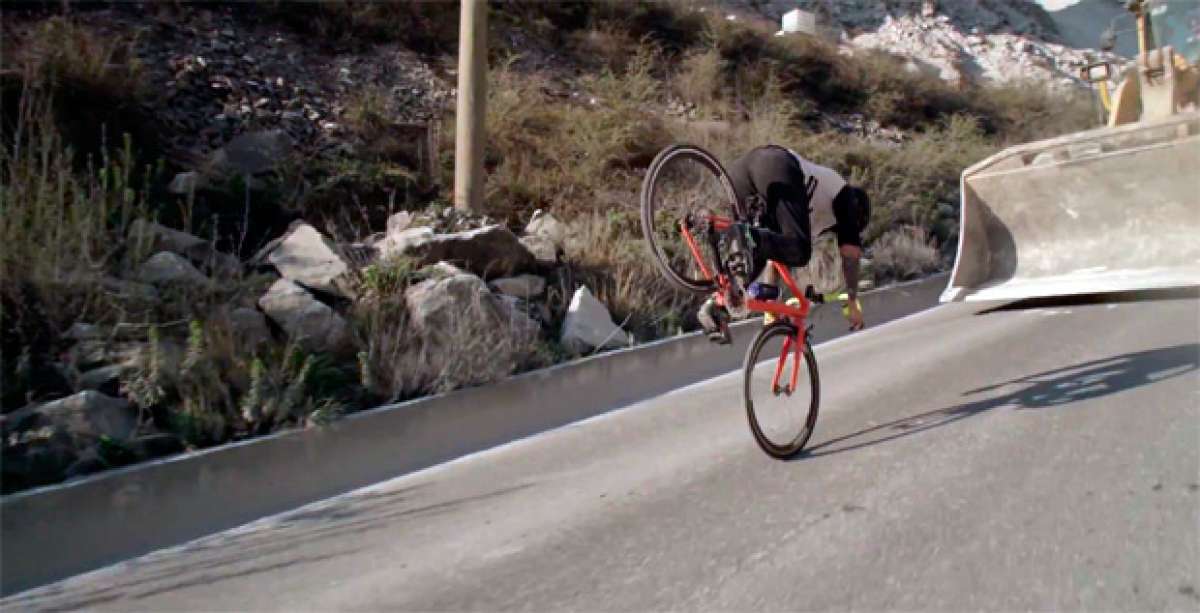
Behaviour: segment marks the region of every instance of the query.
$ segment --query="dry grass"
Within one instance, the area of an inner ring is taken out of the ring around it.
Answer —
[[[139,151],[154,151],[158,145],[154,117],[139,106],[144,87],[142,67],[134,51],[136,39],[104,35],[77,18],[54,16],[35,24],[5,24],[0,50],[3,63],[0,78],[4,129],[12,131],[20,120],[16,111],[28,89],[36,90],[42,97],[42,102],[52,109],[57,129],[82,159],[86,156],[98,157],[104,149],[115,146],[123,133],[131,135]]]
[[[646,166],[658,150],[671,141],[663,120],[648,110],[661,99],[660,86],[652,71],[657,51],[652,47],[643,47],[630,61],[625,73],[606,71],[581,83],[585,97],[571,101],[554,101],[545,92],[544,82],[536,75],[526,77],[504,67],[494,71],[490,87],[487,123],[489,135],[487,159],[493,170],[489,178],[488,208],[494,215],[516,220],[526,217],[535,209],[552,206],[591,210],[590,199],[596,192],[637,183],[633,171]]]
[[[639,341],[672,335],[696,327],[694,313],[703,298],[677,290],[663,279],[642,241],[635,196],[630,194],[628,200],[611,202],[606,213],[594,212],[578,219],[574,225],[577,230],[575,247],[566,253],[572,265],[570,276],[559,294],[562,304],[550,306],[557,311],[564,311],[576,285],[586,285],[600,301],[608,307],[615,322],[634,334]]]
[[[909,226],[902,226],[887,231],[872,244],[871,251],[873,266],[878,280],[904,280],[916,278],[938,269],[941,264],[937,249],[932,245],[928,234],[924,228]]]
[[[18,121],[0,149],[0,241],[0,278],[4,279],[0,289],[13,304],[38,303],[37,313],[6,312],[6,317],[37,318],[28,325],[34,328],[45,326],[59,334],[80,318],[111,324],[132,314],[128,310],[140,306],[114,294],[102,279],[146,254],[127,251],[124,236],[131,221],[147,216],[148,204],[138,186],[144,183],[145,175],[138,172],[128,140],[125,147],[90,164],[82,171],[75,170],[78,163],[58,130],[48,96],[29,89],[29,95],[21,97]]]
[[[107,38],[71,18],[56,16],[47,19],[22,35],[6,32],[5,54],[7,67],[19,67],[31,80],[51,89],[81,90],[106,98],[121,99],[136,95],[142,86],[141,77],[142,67],[134,52],[135,40]]]

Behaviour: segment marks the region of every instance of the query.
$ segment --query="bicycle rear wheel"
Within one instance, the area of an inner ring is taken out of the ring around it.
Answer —
[[[728,175],[714,156],[698,147],[687,145],[674,145],[660,152],[649,167],[641,190],[641,219],[645,238],[658,267],[670,282],[687,291],[706,293],[716,288],[716,282],[711,278],[717,274],[718,255],[708,239],[705,222],[713,215],[731,219],[737,218],[737,199]],[[685,225],[693,238],[690,246],[683,232]],[[698,261],[692,247],[701,255]]]
[[[744,398],[750,427],[757,443],[767,454],[780,459],[792,458],[801,451],[813,432],[819,409],[819,375],[814,355],[802,332],[788,322],[777,322],[762,329],[749,348],[744,365]]]

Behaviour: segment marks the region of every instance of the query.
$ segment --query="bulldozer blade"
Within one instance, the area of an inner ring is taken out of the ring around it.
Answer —
[[[1194,286],[1200,285],[1200,112],[1192,112],[1157,121],[1087,131],[1007,149],[963,171],[961,180],[962,206],[957,257],[952,275],[940,301],[997,300]]]

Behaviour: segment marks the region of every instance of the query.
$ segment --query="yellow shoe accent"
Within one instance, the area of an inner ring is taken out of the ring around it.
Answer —
[[[764,326],[768,326],[778,320],[776,315],[768,312],[764,314]],[[800,307],[800,302],[798,298],[793,297],[788,299],[785,303],[787,306],[796,307]]]

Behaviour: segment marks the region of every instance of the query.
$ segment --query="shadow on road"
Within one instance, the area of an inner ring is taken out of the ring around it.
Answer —
[[[1001,395],[916,414],[829,440],[808,448],[797,460],[849,451],[886,442],[949,424],[995,408],[1008,407],[1018,410],[1033,410],[1059,407],[1139,387],[1193,372],[1200,368],[1200,344],[1192,343],[1120,355],[1043,372],[967,391],[962,396],[974,396],[1013,387],[1018,388]]]
[[[1170,300],[1193,299],[1200,299],[1200,287],[1181,287],[1130,291],[1027,298],[984,309],[976,313],[977,317],[996,312],[1013,311],[1040,308],[1062,307]]]
[[[159,594],[199,586],[218,589],[222,581],[240,579],[280,569],[322,562],[354,554],[368,548],[361,536],[374,531],[394,529],[401,522],[448,512],[462,506],[509,495],[534,486],[530,482],[476,495],[414,505],[416,499],[428,496],[419,491],[425,484],[389,490],[353,493],[309,508],[201,539],[192,543],[121,563],[119,577],[108,581],[65,581],[5,600],[5,610],[72,610],[99,606],[120,601],[129,609],[139,609],[138,600]]]

